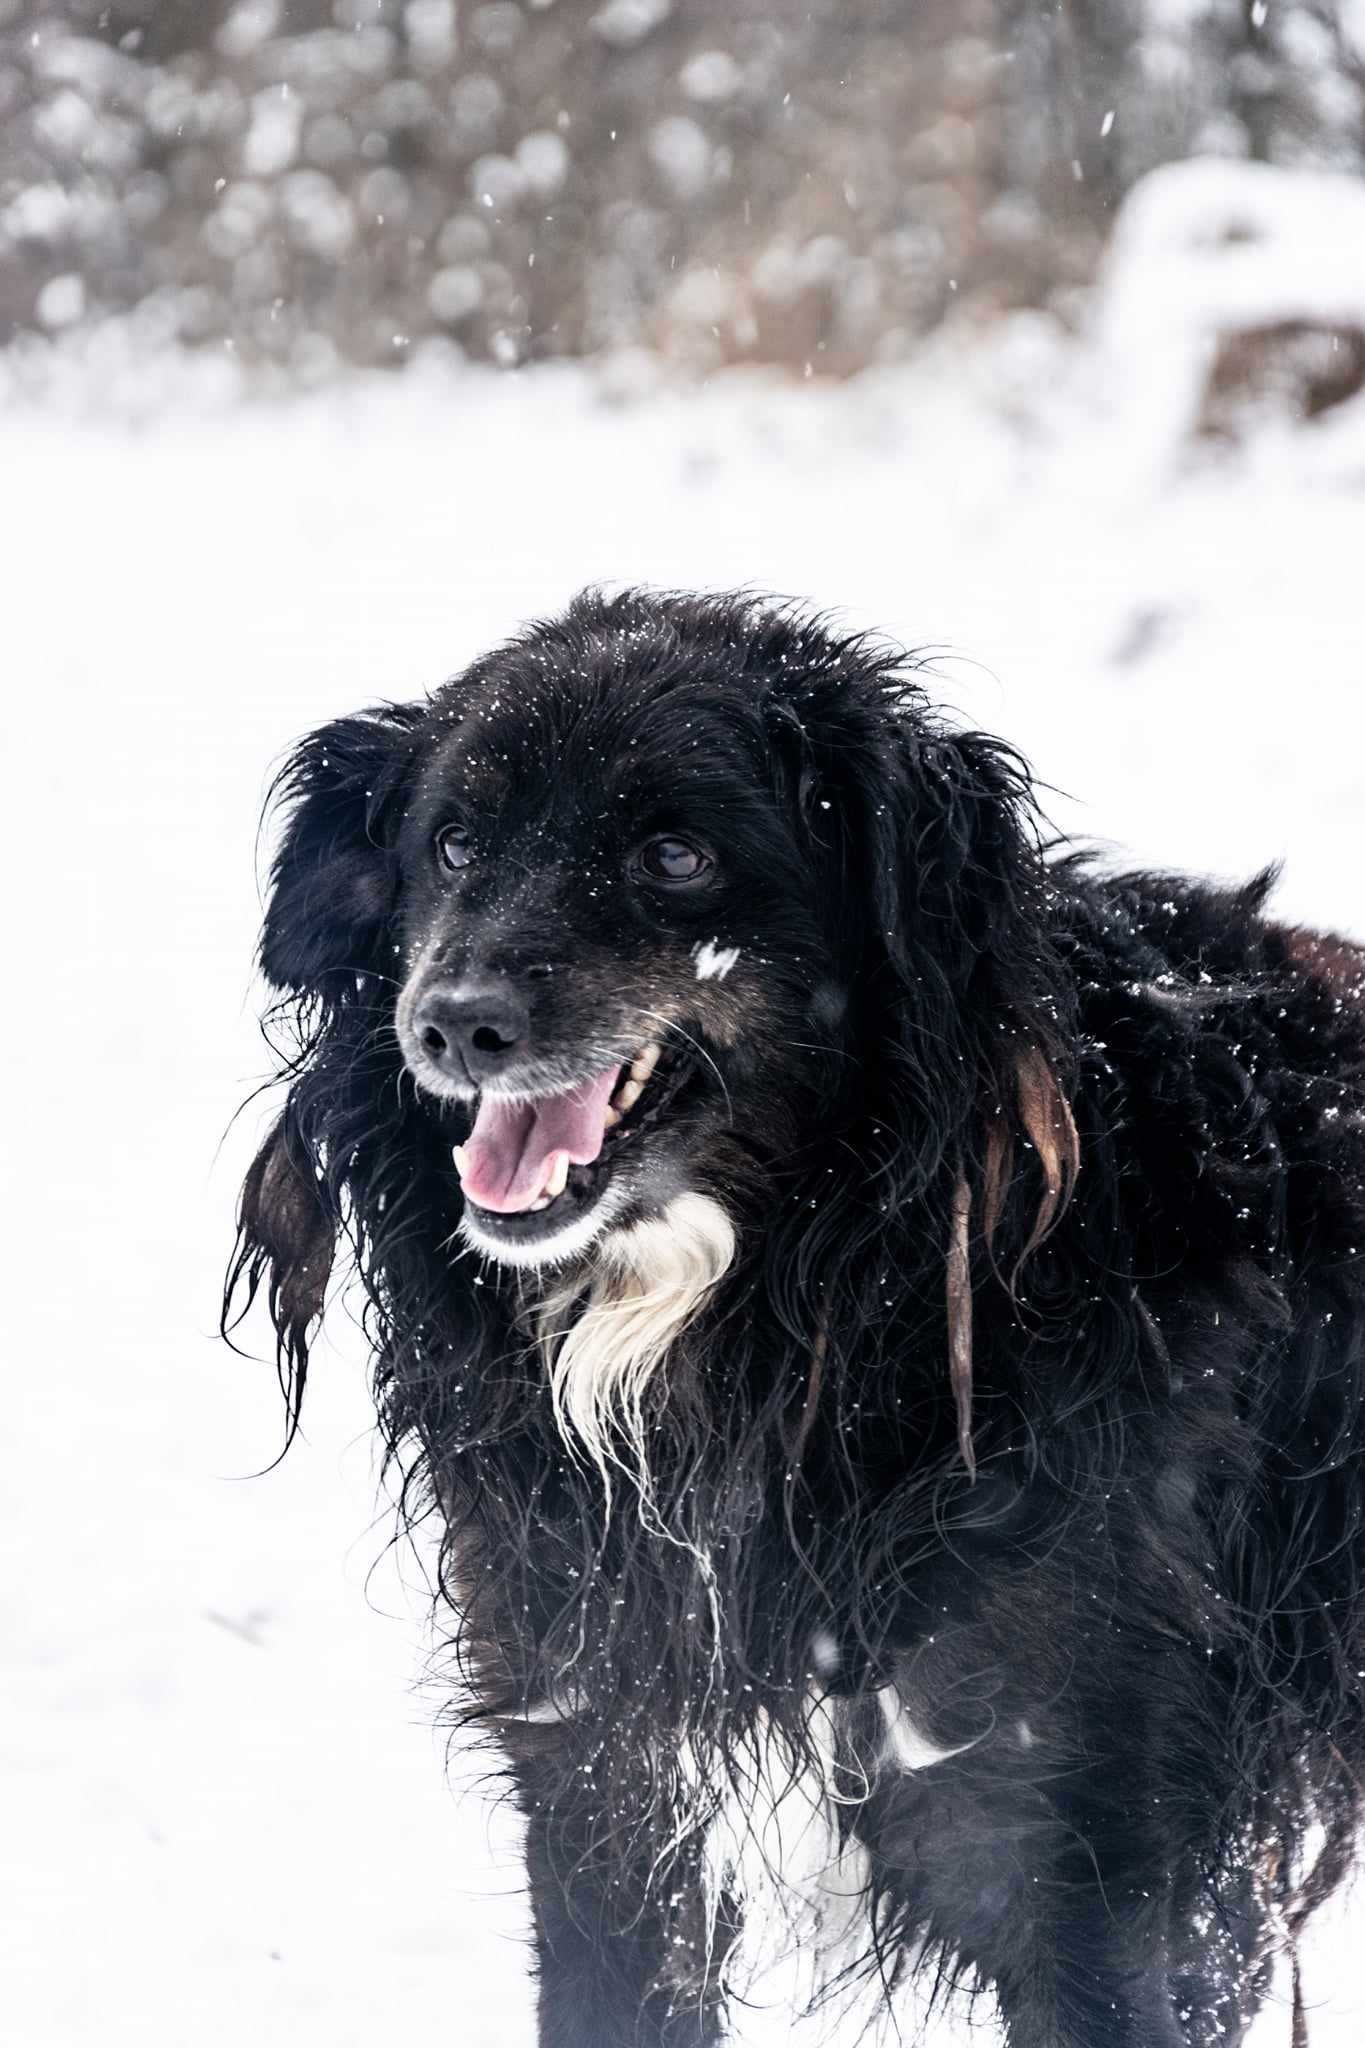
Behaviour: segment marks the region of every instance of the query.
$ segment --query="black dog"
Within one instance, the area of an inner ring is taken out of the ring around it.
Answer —
[[[382,1429],[407,1470],[406,1503],[439,1512],[468,1707],[502,1745],[526,1817],[545,2048],[710,2044],[763,1959],[792,1950],[809,1998],[886,2003],[909,1974],[995,1990],[1013,2048],[1207,2048],[1240,2041],[1276,1953],[1348,1867],[1365,1771],[1365,1505],[1360,1436],[1365,1337],[1365,955],[1265,919],[1266,878],[1232,893],[1164,877],[1105,878],[1075,855],[1044,858],[1024,763],[999,741],[950,728],[887,649],[747,598],[586,596],[414,706],[385,707],[318,731],[293,756],[261,958],[299,1032],[285,1108],[246,1180],[230,1300],[267,1285],[294,1422],[337,1239],[357,1262],[372,1317]]]

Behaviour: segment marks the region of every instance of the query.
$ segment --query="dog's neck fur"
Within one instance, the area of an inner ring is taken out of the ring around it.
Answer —
[[[536,1313],[537,1333],[546,1358],[557,1423],[569,1449],[596,1467],[609,1501],[614,1473],[626,1475],[646,1506],[652,1497],[645,1402],[654,1374],[699,1307],[733,1262],[737,1242],[732,1222],[715,1198],[690,1191],[674,1198],[660,1215],[611,1232],[595,1246],[586,1261],[544,1297]]]

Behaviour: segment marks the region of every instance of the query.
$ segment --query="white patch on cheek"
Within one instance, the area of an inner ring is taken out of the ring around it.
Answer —
[[[694,947],[691,952],[695,962],[695,971],[697,980],[724,979],[740,959],[740,948],[736,946],[720,947],[714,938]]]

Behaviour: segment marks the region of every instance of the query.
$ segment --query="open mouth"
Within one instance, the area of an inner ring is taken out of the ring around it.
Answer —
[[[595,1215],[622,1156],[669,1112],[690,1078],[691,1064],[679,1053],[651,1041],[627,1063],[614,1066],[560,1093],[523,1099],[486,1092],[480,1097],[469,1138],[453,1154],[465,1197],[468,1232],[482,1248],[531,1246],[576,1230]]]

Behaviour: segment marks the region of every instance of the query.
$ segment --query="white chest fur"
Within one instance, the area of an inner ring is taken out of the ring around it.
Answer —
[[[647,1506],[651,1495],[644,1401],[651,1381],[673,1343],[733,1260],[736,1240],[732,1224],[717,1200],[691,1191],[675,1197],[660,1215],[608,1233],[591,1251],[592,1274],[584,1300],[581,1275],[549,1295],[539,1311],[539,1330],[548,1361],[556,1419],[570,1449],[596,1467],[609,1498],[615,1474],[628,1476]]]

